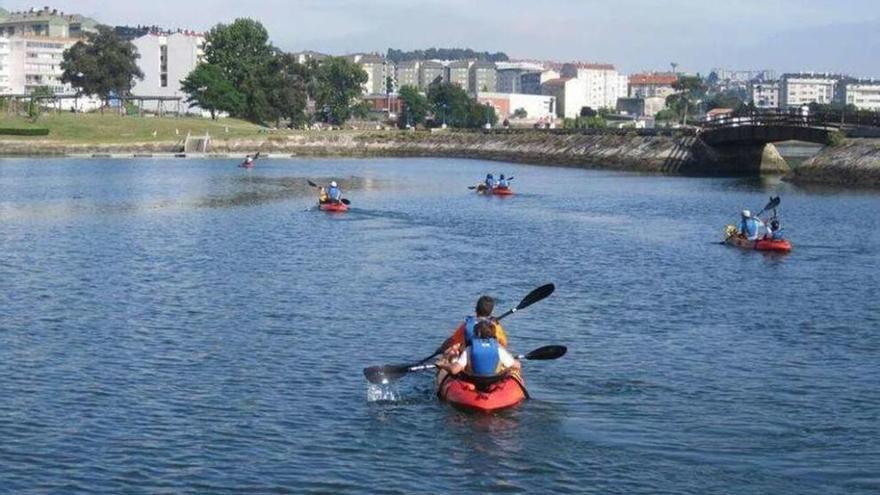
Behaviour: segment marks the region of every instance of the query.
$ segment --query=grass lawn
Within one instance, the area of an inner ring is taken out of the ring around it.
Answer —
[[[78,114],[68,113],[45,113],[34,122],[24,117],[4,115],[0,112],[0,127],[25,128],[49,128],[49,135],[36,137],[0,136],[0,140],[5,139],[23,139],[59,141],[75,143],[165,142],[183,139],[189,132],[195,135],[203,135],[206,131],[215,139],[255,137],[265,134],[265,130],[259,126],[242,120],[228,118],[213,121],[207,118],[189,117],[152,117],[122,116],[111,113],[102,114],[98,113]]]

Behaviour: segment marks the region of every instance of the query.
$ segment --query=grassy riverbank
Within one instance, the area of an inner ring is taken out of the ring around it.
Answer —
[[[36,141],[56,141],[68,144],[99,144],[135,142],[144,143],[154,143],[174,142],[184,138],[188,132],[194,135],[202,135],[206,132],[218,138],[243,138],[256,137],[265,132],[261,127],[248,122],[236,119],[224,119],[213,121],[209,119],[194,117],[144,117],[94,113],[84,114],[60,113],[49,113],[39,116],[36,121],[20,116],[0,116],[0,128],[49,128],[49,136],[25,137],[14,136],[15,140],[29,139]],[[0,141],[13,139],[13,136],[0,136]]]

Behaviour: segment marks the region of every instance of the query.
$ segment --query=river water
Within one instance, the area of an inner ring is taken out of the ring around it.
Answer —
[[[234,160],[148,160],[0,159],[0,493],[521,493],[878,493],[880,481],[880,193],[807,190],[773,180],[665,177],[449,159],[327,160],[261,160],[253,171],[238,169]],[[553,296],[505,320],[513,349],[521,353],[546,344],[567,344],[570,352],[560,360],[524,363],[532,399],[514,410],[490,417],[458,412],[432,397],[430,374],[410,375],[388,389],[370,390],[362,374],[363,366],[422,359],[442,341],[482,292],[497,296],[500,311],[514,305],[530,290],[549,281],[558,285]],[[782,221],[795,250],[788,256],[765,255],[717,244],[724,228],[744,206],[757,211],[772,193],[782,195]],[[316,211],[307,179],[324,180],[340,179],[353,209],[342,216]],[[465,189],[490,171],[514,175],[515,198],[479,197]]]

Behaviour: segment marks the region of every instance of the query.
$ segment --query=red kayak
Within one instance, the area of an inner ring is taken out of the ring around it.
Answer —
[[[336,203],[330,202],[323,203],[319,203],[319,209],[323,211],[332,212],[344,212],[348,211],[349,207],[345,204],[341,202]]]
[[[253,162],[249,163],[245,162],[243,162],[238,166],[241,168],[251,169],[254,168],[254,164]]]
[[[457,408],[481,412],[490,413],[514,407],[529,397],[521,377],[517,374],[510,374],[493,383],[485,385],[479,387],[462,376],[447,377],[440,383],[437,393],[439,398],[449,403]]]
[[[505,196],[510,196],[514,194],[514,193],[511,188],[507,187],[495,187],[492,191],[493,196],[494,195]]]
[[[751,241],[735,235],[727,238],[726,243],[735,246],[745,249],[762,251],[786,253],[792,251],[792,245],[788,240],[782,239],[772,240],[774,239],[762,239],[755,241]]]

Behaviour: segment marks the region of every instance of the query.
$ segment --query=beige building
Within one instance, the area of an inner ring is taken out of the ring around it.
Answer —
[[[752,101],[757,108],[766,109],[774,109],[780,107],[780,85],[778,81],[755,81],[750,83]]]
[[[367,74],[368,78],[363,87],[364,93],[368,95],[384,95],[387,91],[387,78],[393,74],[390,70],[386,59],[380,55],[372,54],[356,54],[349,56],[349,59],[360,66]]]
[[[96,32],[98,23],[94,20],[77,14],[69,15],[47,6],[42,9],[32,9],[27,11],[7,12],[0,9],[0,36],[13,37],[17,36],[22,37],[81,38],[88,32]]]
[[[411,61],[403,61],[398,63],[395,68],[395,85],[396,89],[406,86],[419,87],[419,74],[420,62],[415,60]]]

